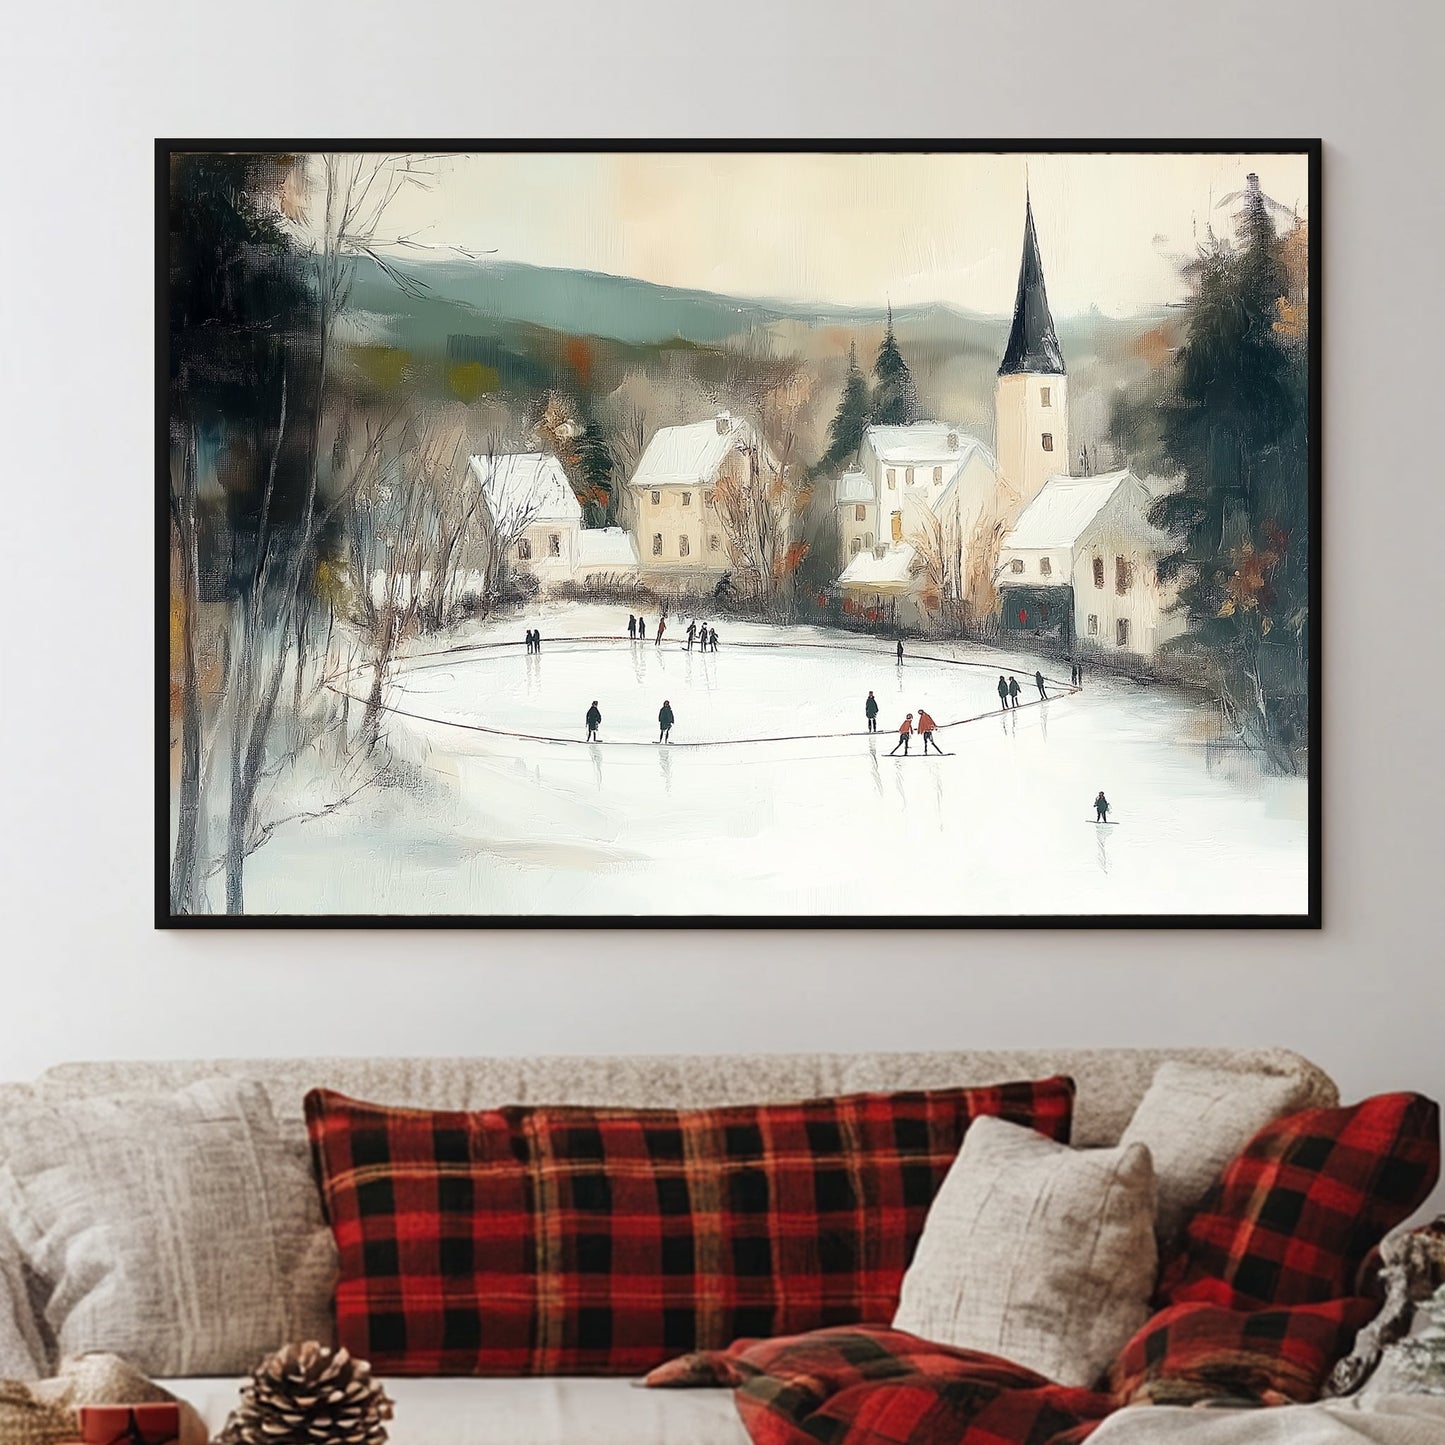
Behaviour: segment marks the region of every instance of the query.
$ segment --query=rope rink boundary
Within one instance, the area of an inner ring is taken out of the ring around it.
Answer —
[[[592,740],[529,733],[486,725],[434,717],[383,702],[379,710],[407,719],[492,736],[571,747],[651,748],[659,745],[652,740],[632,739]],[[866,729],[791,735],[732,738],[667,743],[672,748],[714,748],[755,744],[897,736],[897,730],[871,731]],[[411,655],[397,663],[406,673],[430,671],[446,665],[445,659],[460,659],[466,654],[498,652],[527,646],[521,640],[468,644]],[[937,731],[960,727],[1076,695],[1082,688],[1045,675],[1045,681],[1060,689],[1052,698],[1038,698],[937,724]],[[880,657],[878,649],[830,643],[802,641],[760,642],[734,641],[727,648],[769,651],[808,649]],[[659,646],[655,641],[598,634],[543,639],[558,650],[595,651],[596,647],[570,649],[570,643],[604,644],[610,647]],[[913,652],[904,659],[989,672],[1010,671],[993,664]],[[336,695],[366,707],[368,699],[328,681],[326,688]],[[680,640],[661,643],[662,648],[686,653],[691,650]],[[371,666],[361,662],[341,675],[348,680]],[[436,658],[444,660],[423,668],[408,666],[413,662]]]

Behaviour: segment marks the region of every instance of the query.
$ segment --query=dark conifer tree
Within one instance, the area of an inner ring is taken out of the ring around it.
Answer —
[[[609,444],[595,422],[589,421],[577,439],[575,446],[576,463],[580,475],[584,523],[588,528],[614,526],[617,520],[617,499],[613,482],[615,463]]]
[[[829,427],[830,445],[819,469],[829,470],[843,464],[851,464],[857,457],[871,413],[871,402],[867,381],[857,363],[856,344],[850,344],[849,363],[837,412]]]
[[[891,304],[888,309],[886,335],[880,346],[873,368],[876,382],[873,394],[872,421],[881,425],[909,425],[917,419],[916,391],[912,375],[899,350],[894,332]]]

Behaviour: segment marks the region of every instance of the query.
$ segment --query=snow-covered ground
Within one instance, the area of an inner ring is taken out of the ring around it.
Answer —
[[[415,778],[414,786],[371,788],[333,816],[282,828],[247,864],[248,912],[598,915],[1298,913],[1307,906],[1307,784],[1264,776],[1238,752],[1208,760],[1209,714],[1176,691],[1089,674],[1083,691],[999,715],[995,688],[1000,669],[1018,676],[1025,704],[1036,701],[1035,665],[1057,680],[1058,665],[969,645],[913,644],[900,670],[890,643],[813,628],[776,628],[719,619],[720,651],[704,656],[675,649],[687,618],[673,618],[664,648],[626,641],[626,609],[556,604],[417,648],[398,668],[389,696],[388,740]],[[944,758],[889,757],[901,716],[923,706],[943,725]],[[656,712],[666,698],[677,716],[673,746],[658,746]],[[604,716],[600,745],[584,743],[584,712],[595,697]],[[877,738],[864,735],[863,700],[871,687],[882,707]],[[1104,788],[1118,826],[1095,826],[1091,799]],[[542,654],[529,657],[519,644],[527,626],[541,626]]]

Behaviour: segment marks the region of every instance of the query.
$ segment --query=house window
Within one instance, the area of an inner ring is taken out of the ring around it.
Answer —
[[[1010,571],[1014,574],[1022,574],[1024,570],[1024,560],[1015,558],[1010,563]]]
[[[1042,386],[1040,392],[1040,403],[1042,407],[1047,408],[1051,407],[1051,388],[1048,386]]]
[[[661,556],[663,552],[663,539],[662,534],[654,534],[652,541],[652,556]]]
[[[1047,623],[1049,619],[1051,610],[1051,604],[1044,602],[1041,606],[1041,619],[1043,623]]]
[[[1099,631],[1099,620],[1097,614],[1089,614],[1087,618],[1087,634],[1090,636],[1097,636]]]
[[[1051,577],[1051,559],[1046,556],[1040,559],[1039,565],[1040,575],[1044,577]]]
[[[933,481],[935,485],[941,484],[943,477],[943,470],[941,466],[935,466],[933,470]]]
[[[1098,590],[1104,588],[1104,563],[1102,557],[1095,557],[1092,562],[1093,579],[1094,585]]]
[[[1047,453],[1053,451],[1053,438],[1051,433],[1043,433],[1041,437],[1041,442],[1042,450]]]
[[[684,491],[681,496],[681,504],[684,508],[690,506],[691,502],[691,492]]]
[[[679,537],[679,556],[684,557],[690,555],[690,539],[686,534]]]
[[[905,471],[905,483],[910,486],[914,484],[915,476],[913,467],[908,467]]]
[[[902,517],[902,512],[896,511],[891,514],[891,527],[892,539],[894,543],[901,543],[903,534]]]
[[[1119,618],[1116,624],[1116,642],[1119,647],[1128,647],[1130,639],[1130,627],[1129,620],[1125,618]]]
[[[892,468],[888,468],[886,473],[887,477],[887,484],[890,489],[896,489],[896,470]]]
[[[862,545],[861,539],[854,537],[850,545],[849,556],[855,556],[860,552]]]
[[[720,551],[720,535],[715,533],[710,535],[709,542],[709,549],[712,553]]]
[[[561,539],[558,533],[549,534],[548,545],[549,556],[555,558],[561,556]]]
[[[866,504],[858,504],[855,508],[855,521],[862,522],[866,520]]]
[[[865,533],[864,538],[864,546],[870,549],[874,546],[875,539],[873,533],[870,531]]]
[[[1123,557],[1115,557],[1115,590],[1118,595],[1126,595],[1133,585],[1133,564]]]
[[[533,554],[532,549],[532,545],[529,539],[523,538],[517,542],[517,554],[519,559],[523,561],[527,561],[531,560]]]
[[[710,490],[703,492],[703,504],[709,507],[714,506],[716,497],[715,491]]]
[[[661,499],[661,493],[657,490],[653,490],[651,493],[651,503],[654,507],[660,505]]]

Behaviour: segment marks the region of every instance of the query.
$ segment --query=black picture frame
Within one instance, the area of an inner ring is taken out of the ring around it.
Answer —
[[[155,870],[154,925],[157,929],[623,929],[832,930],[880,928],[918,930],[1185,930],[1322,929],[1323,725],[1321,675],[1323,653],[1322,388],[1324,214],[1322,204],[1323,141],[1318,138],[1017,138],[1007,139],[883,138],[846,140],[585,138],[439,140],[369,137],[337,139],[158,138],[155,143],[155,512]],[[944,916],[768,915],[173,914],[170,907],[169,438],[169,187],[171,156],[180,153],[308,153],[321,152],[424,152],[429,154],[599,152],[856,154],[860,153],[1033,154],[1293,154],[1307,159],[1310,234],[1308,277],[1310,304],[1308,355],[1309,461],[1309,649],[1310,760],[1307,817],[1307,906],[1304,912],[1284,914],[1017,914]]]

